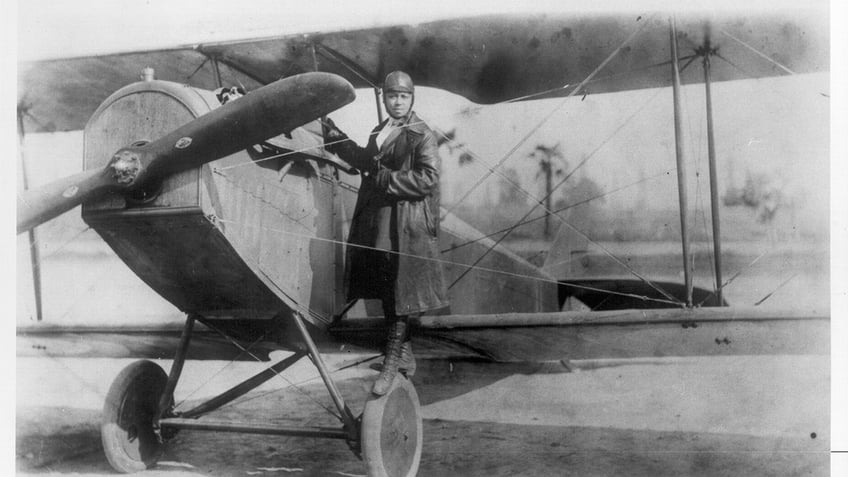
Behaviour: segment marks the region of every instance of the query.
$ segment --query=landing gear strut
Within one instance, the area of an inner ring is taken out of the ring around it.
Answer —
[[[418,396],[411,382],[399,374],[385,396],[370,395],[359,418],[354,416],[336,387],[301,317],[295,313],[293,317],[307,350],[296,353],[217,396],[187,411],[175,412],[173,408],[173,393],[183,368],[195,320],[204,322],[201,317],[188,316],[169,376],[157,364],[145,360],[132,363],[121,372],[111,386],[104,407],[101,435],[107,459],[115,470],[126,473],[137,472],[152,467],[162,453],[165,439],[180,429],[192,430],[343,439],[365,461],[368,477],[414,477],[419,467],[423,443],[422,421]],[[309,428],[282,427],[261,423],[223,421],[198,418],[228,403],[254,389],[289,367],[307,354],[315,365],[337,409],[342,428],[313,427]]]

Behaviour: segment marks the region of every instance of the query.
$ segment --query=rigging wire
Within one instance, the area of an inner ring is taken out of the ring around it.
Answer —
[[[703,175],[702,170],[705,144],[703,140],[704,138],[704,117],[701,115],[699,124],[698,145],[698,152],[696,164],[697,177],[696,198],[696,209],[700,209],[700,214],[702,221],[703,230],[709,242],[713,242],[715,239],[712,234],[712,229],[707,222],[706,211],[706,207],[704,204],[704,194],[702,186],[702,181]],[[711,247],[707,247],[706,255],[707,254],[711,275],[716,277],[715,257]],[[718,282],[713,279],[713,288],[718,288]],[[694,266],[695,263],[693,259],[693,276],[695,271]],[[706,177],[710,177],[708,169]],[[709,155],[709,149],[705,153]],[[707,165],[709,168],[709,160]],[[716,220],[712,216],[711,219]]]
[[[768,59],[770,61],[782,69],[790,74],[795,74],[795,73],[779,63],[771,59],[765,55],[759,52],[749,45],[743,42],[737,38],[722,30],[722,34],[723,33],[742,44],[764,58]],[[69,244],[73,242],[80,236],[84,233],[91,229],[88,227],[83,230],[70,239],[57,249],[48,254],[44,258],[49,257],[59,252],[65,248]],[[759,305],[769,298],[771,296],[778,290],[781,288],[794,278],[798,274],[794,274],[781,283],[775,290],[768,294],[763,298],[756,303],[755,306]],[[738,272],[732,277],[725,282],[720,288],[723,288],[728,285],[734,280],[746,269],[751,267],[757,261],[765,255],[765,253],[758,257],[746,267],[742,270]],[[302,384],[309,381],[314,380],[321,376],[315,376],[307,380],[297,383],[292,383],[291,381],[285,380],[292,386],[297,387],[298,384]],[[256,359],[258,359],[253,354],[248,352],[253,346],[256,343],[252,344],[246,349],[240,347],[242,350],[240,355],[247,352]],[[337,372],[343,369],[345,369],[350,366],[346,366],[333,371],[333,373]],[[338,416],[334,412],[330,411],[327,407],[322,406],[331,414]],[[543,93],[539,93],[529,96],[535,96],[545,94]],[[634,295],[627,294],[617,293],[621,295],[633,296]],[[223,371],[224,367],[214,375],[216,375]],[[312,399],[312,396],[305,392],[305,394]],[[68,369],[72,374],[76,374],[69,368]],[[301,151],[304,151],[311,149],[315,149],[314,148],[308,148]],[[373,359],[375,359],[372,357],[365,360],[366,361]],[[564,210],[565,208],[556,211],[558,212]],[[559,89],[563,89],[569,85],[567,85]],[[579,203],[573,205],[568,207],[579,205]],[[703,215],[704,221],[706,220],[705,215]],[[37,246],[34,242],[32,246]],[[94,390],[94,385],[90,387]],[[575,94],[572,91],[571,95]],[[726,59],[722,58],[723,60],[727,61]],[[80,379],[85,382],[81,377]],[[532,220],[538,220],[537,218]],[[516,224],[519,225],[524,225],[522,224]],[[344,243],[342,242],[336,242],[339,243]],[[660,300],[654,300],[657,301],[662,301]],[[731,63],[731,65],[736,66]],[[314,238],[313,236],[309,238]],[[480,270],[485,270],[484,268]],[[518,100],[516,99],[511,101]],[[295,153],[293,152],[288,154]],[[609,192],[611,193],[615,191]],[[231,403],[227,405],[231,405]],[[320,403],[317,404],[321,405]]]
[[[526,215],[518,220],[520,222],[527,218],[535,209],[537,205],[542,207],[543,210],[557,218],[562,224],[567,226],[576,232],[590,242],[596,245],[611,258],[622,266],[635,276],[666,297],[673,300],[673,297],[660,287],[652,283],[646,278],[642,276],[605,247],[566,221],[565,219],[549,210],[542,202],[544,199],[540,200],[533,197],[528,193],[519,185],[508,179],[510,183],[537,203]],[[601,148],[614,136],[649,103],[663,90],[658,90],[651,98],[636,111],[622,124],[611,135],[577,166],[561,181],[552,189],[551,194],[563,184]],[[474,264],[475,265],[481,261],[489,252],[494,247],[498,245],[507,235],[504,235],[482,255],[478,259]],[[449,286],[452,287],[470,271],[467,270]],[[688,66],[693,61],[689,61],[684,67]]]
[[[541,199],[537,199],[525,190],[521,185],[516,183],[510,178],[506,176],[502,176],[507,182],[534,202],[535,202],[530,212],[534,211],[537,206],[541,206],[543,210],[550,214],[554,214],[554,211],[547,210],[543,202],[551,195],[562,185],[579,169],[625,127],[655,99],[663,90],[657,90],[647,101],[638,108],[598,145],[571,171],[566,175],[564,179],[551,188],[551,193]],[[458,144],[459,148],[464,152],[469,153],[477,159],[483,160],[471,151],[466,149],[464,145]],[[527,217],[519,218],[519,222]]]
[[[654,285],[634,271],[625,263],[616,257],[607,249],[601,245],[597,244],[601,250],[608,254],[616,261],[630,271],[635,276],[653,287]],[[311,146],[302,149],[280,154],[254,161],[252,162],[259,162],[277,158],[305,151],[314,149],[322,146]],[[236,167],[253,163],[247,162],[213,169],[214,173],[224,176],[223,171]],[[518,184],[511,182],[522,193],[534,200],[538,200]],[[596,243],[594,240],[584,234],[580,230],[574,229],[578,234],[582,234],[589,242]],[[656,290],[671,300],[674,298],[660,290]],[[342,139],[327,144],[339,143],[350,140],[348,139]],[[558,219],[570,227],[574,227],[564,222],[562,218],[557,216]],[[232,183],[237,186],[234,181],[228,180]],[[637,297],[644,300],[647,297]],[[473,154],[471,150],[466,151]],[[220,218],[219,221],[226,222]],[[603,290],[594,290],[598,292]],[[679,302],[674,304],[681,304]],[[543,209],[547,210],[544,206]]]
[[[581,85],[586,83],[590,81],[597,81],[595,80],[590,80],[588,77],[587,80],[582,83],[581,84]],[[578,88],[574,90],[575,91],[572,91],[571,95],[573,95],[577,90],[578,89],[580,88],[578,86]],[[634,35],[635,37],[635,34],[639,32],[638,31],[636,32],[635,31],[633,35],[631,35],[631,39]],[[279,157],[283,155],[292,154],[290,153],[286,153],[288,154],[283,154],[279,156],[276,157]],[[604,66],[603,63],[602,65],[597,68],[599,69]],[[647,68],[649,68],[657,65],[652,65]],[[312,148],[308,148],[306,149],[302,149],[305,150],[310,149]],[[629,38],[626,42],[625,40],[625,45],[628,40],[629,42]],[[690,64],[691,62],[693,60],[690,60]],[[603,79],[602,77],[601,79],[597,79],[599,80]],[[591,79],[591,74],[590,77]],[[467,274],[467,269],[466,272]],[[590,238],[589,240],[591,240]],[[643,26],[644,28],[644,25]],[[687,64],[688,66],[688,63]],[[585,164],[585,161],[584,162]],[[581,164],[582,166],[582,163]],[[588,240],[588,237],[587,238]]]
[[[712,230],[708,223],[706,215],[706,207],[704,204],[704,198],[701,189],[700,177],[698,177],[698,187],[696,190],[696,205],[700,210],[700,214],[703,230],[709,242],[712,242],[714,238],[712,234]],[[706,253],[708,258],[709,265],[712,276],[715,277],[715,258],[711,247],[707,247]],[[713,288],[717,287],[718,283],[713,280]],[[694,261],[693,263],[693,275],[694,273]]]
[[[593,240],[581,231],[567,222],[563,217],[553,214],[558,220],[591,242],[597,245],[614,260],[625,268],[632,274],[668,298],[673,300],[673,297],[660,287],[654,284],[639,274],[628,265],[617,257],[604,247]],[[499,168],[510,155],[517,149],[518,144],[492,168],[489,169],[490,173],[484,176],[449,209],[447,213],[450,213],[469,196],[470,192],[482,183],[495,169]],[[564,100],[550,113],[526,136],[519,143],[519,145],[526,141],[533,133],[553,115],[553,112],[563,105],[564,105]],[[586,158],[552,190],[544,200],[549,196],[561,185],[571,177],[591,156]],[[642,29],[635,32],[608,58],[590,76],[590,78],[601,68],[628,42]],[[483,254],[478,258],[474,265],[478,264],[481,260],[511,232],[511,230],[501,237]],[[534,200],[549,214],[552,212],[544,206],[541,200],[537,200],[531,194],[525,194],[529,197]],[[467,269],[448,287],[451,288],[463,278],[471,269]],[[692,55],[682,69],[687,68],[698,56]],[[524,192],[520,185],[515,184],[511,179],[507,178],[507,182],[518,188],[518,190]],[[520,222],[527,218],[535,209],[536,204],[528,213],[518,221]],[[570,93],[565,99],[573,95],[585,83],[581,83],[581,85]],[[607,140],[611,139],[624,125],[621,125]],[[593,156],[598,149],[592,152]],[[625,123],[629,122],[632,116]]]
[[[31,266],[33,273],[37,270],[41,270],[45,260],[62,251],[65,247],[74,242],[84,233],[92,230],[90,226],[87,226],[72,237],[64,242],[57,248],[44,255],[41,255],[39,261]],[[65,311],[60,314],[60,319],[65,318],[79,301],[83,298],[85,294],[91,291],[97,283],[99,283],[103,276],[98,276],[88,289],[75,300]],[[36,239],[31,242],[28,248],[31,254],[43,241],[43,236],[36,236]],[[32,314],[31,304],[28,299],[26,306],[29,313]]]
[[[323,45],[320,41],[316,43],[312,43],[314,53],[316,45],[318,47],[320,54],[323,56],[329,55],[336,63],[340,64],[368,84],[374,89],[379,89],[379,86],[370,78],[366,77],[366,72],[361,72],[354,68],[349,64],[350,60],[344,55],[331,48]]]
[[[655,289],[667,298],[674,301],[674,298],[666,292],[650,282],[644,277],[643,277],[621,260],[613,255],[610,251],[601,245],[597,244],[601,250],[602,250],[606,253],[618,263],[625,268],[629,270],[631,274],[642,280],[650,286]],[[578,230],[566,222],[562,217],[556,216],[562,223],[572,228],[579,234],[583,235],[589,242],[597,243],[581,231]],[[519,185],[515,183],[507,178],[507,180],[513,184],[520,191],[535,201],[540,202],[534,197]],[[619,48],[616,52],[618,51],[638,33],[645,25],[644,23],[641,28],[631,34],[631,35]],[[589,79],[607,63],[615,54],[615,51],[610,57],[605,60],[587,80]],[[215,172],[220,174],[224,170],[234,167],[239,165],[235,165],[224,168],[215,169]],[[550,113],[535,129],[538,129],[556,110],[556,109]],[[493,168],[489,168],[490,174],[494,172],[498,166],[497,165]],[[477,184],[481,183],[489,174],[485,175]],[[540,204],[548,213],[552,212],[545,207],[544,208],[544,204]],[[467,270],[461,275],[460,279],[467,274],[469,270]],[[504,159],[509,157],[513,153],[511,152],[506,155]],[[474,265],[476,265],[483,258],[481,257]],[[525,139],[518,143],[520,144],[526,141],[526,137]],[[459,279],[456,280],[451,286],[455,285]],[[335,142],[345,141],[348,139],[343,139]],[[570,95],[573,95],[576,90],[573,90]],[[623,125],[614,133],[615,134],[620,130]],[[457,204],[461,203],[463,199],[460,199]],[[272,158],[266,158],[262,160],[268,160]],[[536,131],[531,131],[531,134],[535,132]],[[628,119],[628,121],[633,118],[632,117]],[[607,141],[612,138],[611,137],[607,139]],[[517,149],[517,145],[513,150]],[[581,165],[585,163],[585,159]],[[687,65],[691,63],[692,59]],[[593,153],[597,151],[597,148]],[[661,90],[656,93],[658,94]],[[291,153],[286,153],[285,155]],[[275,157],[280,157],[279,155]],[[457,205],[455,203],[454,207]],[[487,250],[486,254],[489,252]],[[503,158],[501,162],[503,162]]]
[[[606,63],[626,44],[648,23],[646,22],[623,43],[615,52],[596,69],[596,71],[591,74],[579,85],[568,95],[570,96],[578,92],[580,88],[586,84],[591,82],[603,80],[604,78],[593,79],[595,73],[605,66]],[[742,44],[764,58],[779,66],[790,74],[795,74],[793,72],[784,66],[774,60],[770,58],[766,55],[758,51],[749,45],[727,32],[722,29],[722,33],[723,33],[731,38],[736,41]],[[545,94],[544,92],[542,93],[536,93],[535,95],[531,95],[506,101],[507,102],[515,101],[521,99],[527,98],[538,95]],[[646,69],[657,66],[663,64],[661,63],[657,65],[651,65],[645,68]],[[356,73],[353,69],[350,70]],[[568,87],[567,85],[562,88]],[[292,153],[282,154],[285,155]],[[305,151],[306,149],[300,150]],[[349,70],[351,68],[348,66]],[[281,157],[281,155],[276,157]]]
[[[755,53],[781,68],[790,75],[797,75],[795,72],[782,65],[726,31],[721,29],[722,33],[741,44]],[[751,267],[769,251],[767,250],[748,265],[738,272],[732,277],[716,288],[716,290],[705,297],[698,305],[699,306],[712,297],[717,295],[718,291],[723,289],[731,283],[743,272]],[[712,54],[720,59],[732,67],[745,76],[752,79],[760,79],[760,78],[719,53],[715,50]],[[774,293],[780,289],[794,277],[794,275],[781,284],[777,288],[754,305],[761,303],[767,299]],[[741,142],[729,149],[734,150],[742,146],[745,142]],[[776,93],[781,98],[785,100],[782,94]]]
[[[297,223],[309,232],[310,229],[297,219],[289,216],[286,212],[265,200],[257,196],[256,199],[261,201],[277,211],[280,215]],[[319,320],[328,323],[331,321],[328,317],[308,308],[304,308],[304,311]],[[290,293],[276,285],[276,280],[268,280],[283,294],[289,298],[290,302],[297,305],[299,303]],[[224,176],[226,180],[236,188],[242,190],[250,195],[255,197],[253,193],[245,189],[235,181]],[[511,289],[520,294],[536,300],[536,295],[526,291],[510,287],[505,287]],[[346,242],[328,239],[325,239],[335,244],[348,245],[354,245]],[[276,229],[263,226],[257,226],[263,230],[276,231]],[[299,237],[313,237],[310,235],[294,234],[290,233],[289,235],[293,235]],[[226,224],[229,221],[219,218],[216,220]],[[425,257],[421,257],[414,255],[408,255],[421,259],[426,259]],[[462,265],[458,262],[446,262]],[[238,226],[247,227],[243,224],[237,224]],[[393,254],[399,252],[389,252]]]
[[[193,390],[185,395],[178,403],[174,404],[173,408],[176,409],[186,402],[204,387],[223,372],[234,364],[236,360],[248,354],[244,351],[239,350],[237,355],[227,362],[214,373],[205,377],[207,378]],[[251,350],[255,346],[266,338],[267,332],[245,347],[247,351]]]
[[[716,290],[706,295],[695,307],[700,307],[708,300],[713,297],[717,295],[718,291],[723,289],[734,281],[746,271],[748,270],[761,259],[772,251],[766,250],[747,265],[741,269],[737,271],[734,275],[729,278]]]
[[[543,203],[547,199],[564,184],[584,165],[640,113],[663,91],[658,89],[653,95],[627,118],[603,141],[593,150],[573,169],[560,181],[556,185],[552,187],[550,192],[541,199],[530,198],[537,202],[513,226],[481,255],[474,264],[475,265],[481,261],[487,254],[503,240],[537,209],[535,208],[539,206],[545,211],[547,215],[553,215],[564,224],[570,226],[565,220],[554,212],[549,210]],[[449,288],[453,287],[459,281],[471,270],[467,270],[451,284]],[[627,265],[622,262],[620,262],[632,273],[638,277],[638,275]],[[520,185],[516,185],[510,180],[513,185],[521,190],[523,189]],[[592,243],[597,243],[586,235],[585,237]],[[662,292],[668,299],[669,296]]]
[[[78,373],[68,364],[72,360],[64,359],[64,355],[50,353],[47,349],[47,347],[34,347],[34,348],[40,351],[42,356],[49,359],[62,367],[81,384],[85,388],[90,392],[96,395],[105,402],[107,397],[103,392],[101,386],[90,381]],[[20,355],[16,359],[21,360]]]
[[[673,296],[669,294],[664,290],[652,283],[646,278],[642,276],[623,261],[610,252],[607,248],[600,244],[584,233],[565,221],[565,219],[557,215],[554,216],[565,225],[573,229],[587,240],[595,244],[605,253],[636,277],[643,281],[664,296],[670,300],[674,300]],[[541,207],[547,212],[553,214],[553,212],[549,210],[536,198],[528,192],[519,184],[515,184],[514,182],[507,178],[508,181],[522,193],[535,201],[540,203]],[[617,134],[636,114],[650,102],[650,100],[639,109],[613,133],[613,135]],[[243,165],[244,164],[238,164],[214,169],[215,174],[216,173],[223,176],[222,171]],[[273,156],[268,158],[264,158],[256,162],[279,157],[294,153],[295,151]],[[611,135],[608,139],[592,152],[592,156],[612,138]],[[591,155],[578,165],[572,173],[582,166]],[[315,148],[316,146],[298,150],[301,151]],[[334,142],[343,142],[349,139],[342,139]],[[471,151],[466,149],[465,151],[478,157]],[[482,256],[472,267],[477,265],[482,258]],[[654,94],[656,96],[663,90],[659,90]],[[463,274],[464,275],[470,270],[466,270]],[[558,188],[564,181],[557,185]],[[494,168],[489,170],[494,172]],[[570,176],[570,175],[565,178],[567,180]],[[451,286],[452,286],[457,282],[455,281]]]
[[[301,386],[305,384],[321,378],[321,374],[315,374],[310,377],[303,379],[285,387],[276,389],[272,389],[246,395],[241,399],[232,402],[222,406],[219,409],[229,408],[238,405],[242,405],[248,402],[290,389],[293,386]],[[383,354],[375,354],[346,364],[344,363],[337,368],[329,372],[331,375],[360,365],[378,358]]]
[[[263,361],[250,351],[253,347],[264,339],[264,335],[249,345],[246,349],[227,335],[204,320],[204,324],[223,336],[238,348],[240,349],[240,353],[232,360],[209,377],[180,401],[175,407],[184,403],[226,369],[232,365],[235,359],[245,354],[249,355],[258,362]],[[102,280],[106,275],[105,273],[91,283],[91,284],[84,292],[80,293],[78,299],[71,304],[65,312],[60,315],[60,321],[66,317],[83,298],[85,298]],[[47,258],[59,252],[75,240],[84,233],[92,229],[87,227],[42,258]],[[63,363],[61,364],[89,388],[101,394],[97,389]],[[336,417],[342,419],[328,407],[320,403],[310,394],[298,388],[298,390]],[[293,387],[297,388],[297,383],[293,383],[278,372],[274,372],[289,383],[289,387]],[[45,355],[61,363],[56,356],[50,354],[45,351]],[[318,315],[313,310],[309,309],[310,314]],[[32,246],[36,245],[34,242]]]
[[[761,299],[754,304],[754,306],[758,306],[764,302],[769,298],[781,288],[798,275],[797,271],[777,286],[774,290],[767,294]]]
[[[298,149],[232,165],[215,169],[222,171],[276,159],[278,159],[297,154],[306,153],[318,149],[322,149],[326,146],[352,141],[350,138],[346,138],[320,144],[306,145],[299,143],[305,147]],[[563,89],[571,85],[563,86],[519,97],[509,99],[496,103],[484,105],[477,105],[475,109],[483,109],[530,99],[535,97],[544,96]],[[614,74],[593,79],[590,83],[605,81],[620,76],[626,76],[634,71],[639,71],[666,65],[670,63],[668,61],[659,63],[647,67]],[[453,112],[448,114],[428,117],[430,120],[438,118],[452,117],[462,113]],[[407,124],[401,127],[405,128],[420,124],[427,124],[427,120],[423,120]],[[459,144],[461,150],[475,156],[475,159],[483,159],[464,147]],[[679,59],[691,59],[692,55],[688,56],[682,57]],[[490,169],[491,173],[498,174],[498,171]],[[509,179],[505,176],[499,176],[505,179]]]
[[[332,410],[330,407],[319,401],[312,395],[296,385],[284,375],[273,368],[273,366],[268,366],[265,370],[271,370],[274,374],[282,379],[296,390],[322,408],[330,414],[341,420],[341,416]],[[258,362],[263,362],[260,358],[240,344],[239,342],[215,326],[207,320],[200,320],[203,324],[217,333],[243,352],[251,357]]]
[[[281,153],[265,157],[218,168],[213,168],[217,171],[225,171],[231,169],[237,168],[298,154],[308,153],[319,149],[323,149],[327,146],[334,145],[354,140],[348,138],[317,144],[308,145],[301,143],[302,148],[288,151]],[[485,105],[478,105],[477,108],[489,108],[505,104],[509,104],[539,96],[543,96],[562,89],[571,85],[551,89],[544,91],[510,99],[497,103]],[[471,154],[474,158],[485,162],[481,157],[462,144],[455,145],[464,152]],[[593,82],[604,81],[617,76],[624,76],[631,72],[629,71],[595,79]],[[416,125],[423,124],[427,124],[427,120],[422,120],[401,126],[401,128],[407,128]],[[455,116],[462,113],[453,112],[455,113],[429,117],[429,119],[451,117]],[[509,180],[507,176],[500,175],[498,171],[490,167],[488,170],[492,173],[497,174],[502,178]],[[664,62],[656,65],[651,65],[650,68],[664,65],[669,62]],[[435,131],[440,133],[450,141],[455,143],[456,141],[447,137],[440,131]],[[322,121],[322,125],[330,126]],[[514,186],[521,187],[514,183],[513,183]],[[680,58],[691,58],[689,56]],[[630,71],[639,71],[638,69]]]
[[[67,246],[74,242],[84,233],[92,230],[90,226],[86,226],[80,231],[72,237],[64,242],[57,248],[41,256],[41,260],[38,264],[38,267],[40,267],[42,262],[47,258],[51,257],[61,251]],[[38,238],[31,243],[29,247],[30,251],[39,245],[39,242],[43,242],[45,240],[42,238]]]
[[[226,334],[209,323],[204,320],[203,323],[207,326],[223,336],[234,345],[241,350],[240,354],[247,354],[257,361],[261,362],[261,359],[250,351],[255,344],[261,341],[262,338],[251,344],[246,349]],[[92,283],[86,291],[80,294],[80,298],[77,300],[62,314],[60,319],[68,315],[77,303],[89,293],[96,285],[100,283],[105,275],[103,275]],[[68,240],[59,247],[43,257],[46,258],[61,251],[69,244],[73,242],[80,236],[91,229],[91,227],[87,227]],[[231,361],[208,379],[181,401],[182,403],[204,386],[225,369],[233,363]],[[337,414],[319,402],[311,395],[299,389],[304,394],[337,418],[342,419]],[[322,316],[313,310],[298,304],[298,307],[307,311],[311,315],[321,319]],[[293,385],[287,378],[278,372],[273,372],[288,382]],[[32,246],[37,245],[34,242]]]
[[[577,85],[571,84],[567,84],[562,86],[509,99],[497,103],[489,104],[478,104],[472,109],[477,110],[505,104],[511,104],[516,102],[528,100],[547,96],[563,90],[569,87]],[[644,67],[631,69],[624,72],[611,74],[594,78],[586,83],[588,85],[599,83],[613,79],[631,76],[632,74],[664,66],[668,66],[671,62],[669,59],[665,61],[649,65]],[[694,55],[687,55],[679,58],[679,60],[690,60]]]
[[[770,62],[781,69],[787,73],[791,75],[795,75],[796,73],[787,67],[778,62],[772,58],[761,52],[752,46],[723,29],[719,29],[721,33],[736,41],[750,50],[759,56]]]
[[[338,244],[363,249],[376,251],[409,257],[424,261],[430,261],[454,266],[465,267],[469,267],[470,265],[443,259],[426,257],[351,243],[321,237],[302,234],[280,229],[264,226],[244,224],[234,221],[219,218],[217,222],[228,223],[238,227],[253,227],[277,233],[313,240]],[[543,275],[537,276],[528,275],[483,267],[476,267],[476,270],[496,274],[533,281],[557,284],[560,283],[555,279],[551,278],[547,278]],[[672,304],[677,306],[681,305],[681,301],[667,300],[638,295],[605,290],[593,287],[572,285],[576,287],[592,291],[598,291],[620,295],[639,299],[645,301],[653,301],[661,303]]]
[[[705,230],[704,232],[709,235],[706,231],[706,225],[705,208],[703,205],[702,176],[702,172],[701,168],[703,164],[704,150],[704,145],[703,141],[704,131],[703,116],[698,114],[698,134],[694,133],[692,114],[686,116],[688,132],[690,139],[695,139],[688,143],[696,145],[693,149],[695,160],[694,164],[695,172],[695,183],[696,187],[694,205],[694,219],[688,232],[690,239],[692,238],[691,232],[697,231],[697,219],[699,214],[702,217]],[[693,281],[696,273],[696,258],[698,251],[693,248],[689,257]],[[691,104],[692,102],[687,88],[682,88],[682,93],[685,103]]]
[[[756,75],[744,69],[735,63],[720,54],[717,52],[713,55],[729,64],[732,67],[737,70],[744,75],[752,79],[760,79]]]
[[[493,169],[499,168],[505,161],[511,157],[513,153],[531,137],[557,112],[567,103],[569,99],[581,90],[585,85],[589,81],[613,59],[634,38],[648,25],[649,21],[647,18],[644,23],[637,29],[633,32],[604,60],[579,84],[570,92],[544,117],[519,140],[498,162]],[[481,184],[490,176],[493,170],[479,179],[447,212],[452,213],[457,206],[461,203]]]
[[[626,189],[646,181],[654,179],[663,175],[668,175],[669,171],[663,171],[653,175],[630,183],[583,200],[570,204],[564,206],[558,209],[552,211],[552,213],[557,214],[578,206],[600,199],[612,194]],[[457,249],[480,241],[511,230],[511,229],[526,225],[535,222],[544,218],[544,216],[540,216],[532,219],[525,220],[514,225],[485,235],[442,250],[441,253],[449,252]]]
[[[33,104],[26,102],[28,98],[22,98],[18,104],[18,110],[21,116],[26,116],[39,127],[41,131],[48,132],[55,130],[53,126],[46,124],[33,115],[30,110]]]
[[[592,72],[573,90],[534,128],[507,153],[495,167],[489,168],[489,172],[478,180],[478,182],[460,199],[447,212],[452,213],[454,208],[464,201],[465,198],[481,183],[493,173],[497,173],[496,169],[506,160],[550,118],[557,111],[564,105],[566,100],[581,90],[583,86],[591,81],[602,68],[610,61],[640,32],[645,28],[649,21],[647,18],[644,23],[635,31]],[[216,173],[236,167],[279,158],[287,156],[292,154],[304,152],[326,146],[348,141],[350,139],[342,139],[335,141],[320,145],[316,145],[268,157],[258,160],[213,169]],[[521,186],[511,181],[510,179],[502,176],[515,186],[522,190]],[[532,195],[524,191],[531,199],[536,200]],[[504,101],[498,104],[508,103],[516,99]],[[653,67],[657,65],[652,65],[648,67]],[[475,155],[477,159],[482,159]],[[467,150],[464,152],[471,152]]]
[[[104,279],[108,277],[111,278],[111,276],[105,272],[109,271],[106,270],[93,280],[87,288],[83,292],[78,294],[75,299],[59,317],[58,322],[64,320],[78,304],[88,297],[86,296],[94,290],[97,285],[104,281]]]
[[[740,73],[749,79],[758,80],[763,80],[764,78],[748,71],[717,52],[712,54],[725,62]],[[785,94],[781,92],[771,84],[765,83],[763,86],[772,93],[782,102],[788,105],[790,103]]]
[[[188,83],[206,64],[210,61],[211,57],[205,54],[203,56],[204,60],[188,75],[184,78],[186,83]]]

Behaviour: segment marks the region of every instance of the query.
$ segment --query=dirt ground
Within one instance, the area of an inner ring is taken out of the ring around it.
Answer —
[[[504,365],[469,362],[425,361],[414,381],[421,399],[425,441],[419,476],[561,476],[626,475],[630,476],[729,475],[829,475],[829,362],[826,356],[733,357],[574,361],[568,369],[557,363]],[[16,459],[18,475],[113,475],[100,448],[98,402],[124,361],[111,363],[79,359],[19,358]],[[144,476],[228,476],[243,475],[362,476],[366,469],[342,441],[192,432],[183,431],[170,441],[158,466]],[[321,385],[312,380],[297,388],[272,382],[211,416],[217,419],[260,420],[289,425],[336,425],[336,420],[320,407],[331,403]],[[215,373],[225,381],[216,386],[225,387],[247,368],[219,372],[220,362],[187,362],[187,373],[200,377],[177,389],[177,401],[193,402],[217,391],[216,387],[194,388]],[[361,409],[374,373],[364,365],[336,374],[342,392],[353,410]],[[293,369],[294,376],[302,382],[309,370]]]

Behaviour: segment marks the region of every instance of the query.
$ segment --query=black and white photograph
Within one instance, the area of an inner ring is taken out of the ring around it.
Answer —
[[[570,476],[838,476],[848,448],[840,400],[844,395],[845,252],[844,134],[834,117],[845,113],[841,31],[831,1],[437,1],[32,0],[15,4],[6,82],[18,92],[7,157],[16,164],[6,203],[17,227],[8,258],[9,308],[8,425],[13,447],[4,471],[20,475],[457,477]]]

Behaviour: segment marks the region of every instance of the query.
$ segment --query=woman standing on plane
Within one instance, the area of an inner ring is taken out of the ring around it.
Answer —
[[[363,175],[349,234],[345,280],[349,300],[358,299],[380,299],[388,326],[386,350],[381,372],[372,389],[374,394],[383,395],[388,391],[398,370],[411,377],[415,370],[415,362],[409,341],[409,317],[448,306],[447,294],[437,244],[439,229],[439,177],[440,161],[436,139],[433,132],[412,110],[414,99],[414,85],[409,75],[399,70],[388,74],[383,85],[383,103],[390,117],[375,127],[365,148],[359,147],[328,120],[327,148],[361,171]]]

